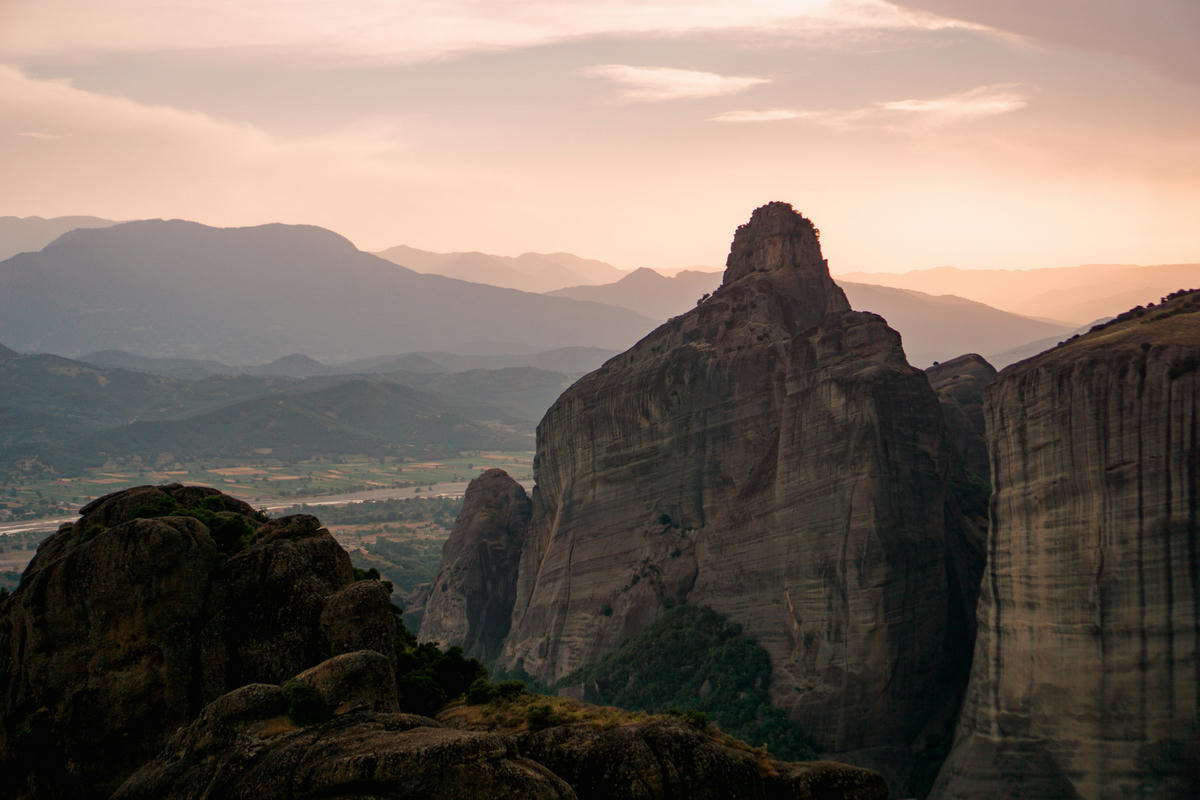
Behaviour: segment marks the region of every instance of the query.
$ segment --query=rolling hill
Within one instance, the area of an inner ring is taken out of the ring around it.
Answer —
[[[80,228],[100,228],[118,224],[114,221],[90,216],[69,216],[46,218],[36,216],[28,217],[0,216],[0,261],[20,253],[40,250],[68,231]]]
[[[436,253],[401,245],[376,253],[381,257],[419,273],[434,274],[474,282],[535,292],[543,292],[579,284],[600,284],[615,281],[623,275],[624,271],[604,262],[583,258],[567,253],[527,253],[514,257],[498,256],[475,252]]]
[[[358,250],[341,236],[316,227],[275,225],[220,230],[190,222],[151,220],[67,233],[38,253],[24,253],[0,263],[0,339],[21,350],[75,354],[102,349],[123,349],[153,356],[212,358],[235,363],[262,363],[295,352],[325,361],[361,358],[377,354],[434,350],[470,352],[481,342],[502,352],[530,352],[560,346],[625,347],[653,327],[654,322],[629,310],[420,274]]]

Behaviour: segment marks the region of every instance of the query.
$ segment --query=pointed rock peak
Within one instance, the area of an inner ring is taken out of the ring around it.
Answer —
[[[769,273],[788,270],[810,272],[828,277],[828,267],[821,254],[817,230],[810,220],[794,210],[790,203],[772,202],[755,209],[749,222],[737,228],[727,263],[723,285],[727,285],[749,274],[756,272]]]
[[[790,298],[788,302],[795,304],[806,324],[815,324],[826,314],[850,309],[843,291],[832,281],[826,260],[822,257],[818,231],[812,222],[794,210],[790,203],[772,202],[755,209],[748,223],[737,227],[721,288],[737,284],[750,277],[769,280],[771,295]]]

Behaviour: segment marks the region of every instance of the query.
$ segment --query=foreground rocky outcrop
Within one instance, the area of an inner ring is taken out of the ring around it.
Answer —
[[[452,730],[429,718],[400,712],[388,660],[375,652],[358,652],[327,661],[281,686],[258,684],[243,686],[208,705],[196,721],[174,735],[162,754],[133,774],[113,796],[113,800],[200,800],[213,797],[252,797],[262,800],[369,797],[389,800],[480,797],[543,800],[575,798],[571,787],[545,767],[520,755],[513,740],[493,733]]]
[[[998,375],[996,369],[982,357],[976,354],[967,354],[929,367],[925,371],[941,405],[946,424],[949,441],[962,462],[977,478],[986,484],[990,479],[990,468],[985,432],[983,405],[983,393]]]
[[[1108,325],[1003,371],[986,395],[986,411],[994,496],[973,669],[954,746],[933,791],[937,798],[1164,798],[1200,796],[1200,383],[1200,292],[1177,295],[1157,307],[1135,309]]]
[[[642,723],[603,729],[583,725],[559,726],[537,731],[527,731],[515,736],[521,753],[552,769],[572,786],[580,800],[649,800],[653,798],[688,798],[692,800],[728,800],[732,798],[771,800],[816,800],[827,798],[886,800],[889,788],[880,773],[833,762],[782,763],[759,753],[725,745],[679,721],[656,719]]]
[[[212,797],[251,797],[267,800],[366,797],[400,800],[423,798],[554,798],[592,800],[664,800],[671,798],[754,798],[758,800],[885,800],[888,792],[880,774],[842,764],[778,762],[736,743],[725,743],[680,721],[652,718],[599,725],[575,722],[532,727],[523,721],[515,728],[496,723],[470,724],[493,711],[459,705],[445,713],[443,721],[400,711],[387,658],[365,650],[335,657],[279,686],[252,683],[223,696],[205,707],[198,719],[175,734],[161,754],[133,774],[115,793],[113,800],[200,800]]]
[[[532,505],[523,487],[501,469],[490,469],[471,481],[464,496],[462,507],[444,547],[440,568],[431,586],[419,632],[419,640],[461,646],[468,655],[489,662],[495,659],[508,629],[515,596],[517,568],[530,522]]]
[[[159,752],[169,732],[195,718],[205,704],[236,687],[259,682],[277,683],[340,652],[371,649],[388,661],[394,653],[396,630],[387,592],[379,582],[356,582],[348,556],[314,517],[296,516],[270,521],[242,502],[211,489],[176,485],[132,488],[86,505],[78,522],[65,526],[42,544],[13,595],[0,605],[0,783],[11,798],[105,797],[134,769]]]
[[[927,733],[946,726],[965,684],[982,551],[982,528],[972,525],[946,490],[954,468],[936,397],[924,375],[907,364],[898,335],[877,315],[851,311],[843,293],[831,280],[812,224],[783,202],[760,207],[736,235],[721,288],[691,311],[674,319],[564,392],[539,425],[531,526],[520,559],[510,628],[498,661],[551,683],[611,651],[675,603],[706,605],[744,627],[769,653],[773,665],[772,698],[823,750],[888,770],[898,785]]]

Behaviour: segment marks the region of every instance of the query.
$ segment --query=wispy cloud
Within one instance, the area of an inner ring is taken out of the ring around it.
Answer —
[[[621,99],[634,102],[649,102],[670,100],[703,98],[742,92],[754,86],[770,82],[767,78],[740,76],[727,76],[708,72],[662,67],[644,67],[613,64],[589,66],[581,71],[585,76],[610,80],[622,86]]]
[[[790,120],[805,120],[837,130],[847,130],[859,128],[879,128],[893,130],[929,129],[985,117],[1009,113],[1025,108],[1031,93],[1020,84],[993,84],[978,87],[962,92],[935,98],[892,100],[852,109],[812,109],[778,108],[762,110],[733,110],[711,117],[709,121],[732,123],[751,123]]]
[[[883,110],[921,115],[947,122],[1007,113],[1021,109],[1028,103],[1029,95],[1021,90],[1020,84],[996,84],[977,87],[967,91],[933,99],[910,99],[886,102],[879,105]]]
[[[50,140],[62,138],[60,134],[37,131],[17,131],[13,135],[25,138],[41,140]]]
[[[748,123],[767,122],[811,118],[816,112],[782,108],[759,110],[741,110],[725,112],[711,117],[710,121],[734,123]]]
[[[332,62],[373,60],[414,61],[473,51],[535,46],[582,37],[628,34],[671,36],[722,31],[769,31],[774,35],[821,35],[868,30],[926,30],[970,25],[933,14],[901,8],[884,0],[610,0],[310,0],[189,0],[165,4],[158,0],[41,0],[6,4],[0,29],[0,51],[12,57],[58,53],[134,52],[155,53],[170,49],[246,51],[272,56],[295,53]]]

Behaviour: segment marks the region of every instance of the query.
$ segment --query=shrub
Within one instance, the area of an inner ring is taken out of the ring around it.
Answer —
[[[525,720],[530,730],[540,730],[553,725],[559,721],[557,716],[549,704],[545,703],[536,703],[528,707],[525,716]]]
[[[317,691],[311,686],[296,679],[292,679],[284,683],[281,688],[289,700],[288,715],[297,725],[309,725],[319,723],[329,719],[332,715],[331,711],[324,702]]]

